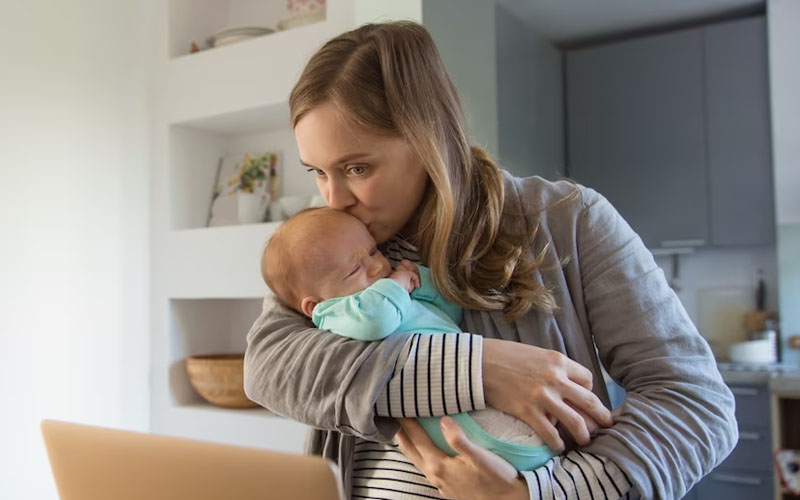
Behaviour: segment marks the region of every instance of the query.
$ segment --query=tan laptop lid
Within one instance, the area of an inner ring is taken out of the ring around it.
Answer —
[[[296,455],[89,426],[49,420],[42,421],[42,431],[61,500],[177,500],[278,500],[293,499],[316,500],[344,500],[337,467],[324,458]]]

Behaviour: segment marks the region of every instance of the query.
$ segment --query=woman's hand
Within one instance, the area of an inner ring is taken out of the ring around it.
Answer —
[[[592,391],[592,372],[558,352],[516,342],[497,339],[484,339],[483,356],[483,370],[484,390],[486,403],[525,422],[538,433],[548,446],[556,450],[564,450],[564,444],[552,420],[559,421],[580,446],[588,444],[596,423],[602,426],[610,426],[613,422],[610,412]]]
[[[457,423],[446,416],[441,420],[443,434],[449,444],[459,455],[450,457],[436,447],[418,423],[412,419],[399,419],[402,427],[396,436],[401,452],[423,473],[429,481],[444,497],[459,500],[528,500],[528,490],[524,480],[519,478],[516,469],[497,455],[469,441]]]

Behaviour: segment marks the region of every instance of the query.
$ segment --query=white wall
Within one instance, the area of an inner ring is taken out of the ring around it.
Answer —
[[[800,66],[800,57],[797,52],[800,47],[800,32],[796,29],[800,22],[800,3],[796,0],[768,0],[767,9],[773,148],[775,189],[776,193],[776,214],[778,225],[778,248],[781,324],[784,347],[789,335],[800,335],[800,251],[800,161]],[[800,364],[800,351],[785,349],[786,360]]]
[[[740,296],[746,300],[741,305],[755,310],[758,271],[762,270],[767,289],[767,310],[776,310],[778,303],[776,268],[776,256],[774,247],[752,247],[747,248],[702,250],[679,257],[679,290],[677,295],[690,317],[702,334],[705,333],[717,355],[727,358],[729,344],[746,340],[742,318],[723,318],[713,323],[731,326],[732,330],[720,338],[713,338],[713,332],[703,332],[702,295],[707,291],[712,293],[723,290],[734,295],[727,295],[727,307],[732,307],[739,312]],[[672,278],[673,261],[671,257],[656,257],[656,262],[664,272],[668,281]],[[717,306],[712,306],[718,312]]]
[[[487,150],[495,157],[498,152],[498,122],[496,68],[495,0],[425,0],[422,9],[422,23],[429,31],[436,44],[448,72],[462,99],[473,143]]]
[[[499,3],[496,9],[497,63],[498,137],[499,159],[501,165],[516,175],[524,177],[538,175],[550,179],[557,179],[564,175],[564,119],[562,53]]]
[[[0,497],[6,500],[57,499],[38,425],[43,417],[135,429],[147,429],[148,311],[148,161],[147,42],[145,3],[120,0],[29,1],[0,3],[0,62],[0,185],[4,189],[0,202],[0,335],[2,406],[0,421]]]
[[[800,96],[797,91],[800,86],[800,58],[797,53],[800,46],[800,33],[797,28],[800,17],[800,3],[795,0],[769,0],[767,13],[773,149],[777,214],[778,224],[800,224]]]

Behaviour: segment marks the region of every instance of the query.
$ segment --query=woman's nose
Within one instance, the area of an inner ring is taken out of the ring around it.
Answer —
[[[356,200],[346,183],[334,180],[329,183],[327,201],[329,207],[340,210],[347,208],[355,204]]]

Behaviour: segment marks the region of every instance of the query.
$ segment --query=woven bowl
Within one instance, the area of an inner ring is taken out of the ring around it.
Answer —
[[[246,397],[243,384],[243,369],[244,355],[238,354],[220,354],[212,355],[193,356],[186,359],[186,368],[191,384],[200,395],[208,402],[218,406],[229,408],[248,408],[258,406]]]

